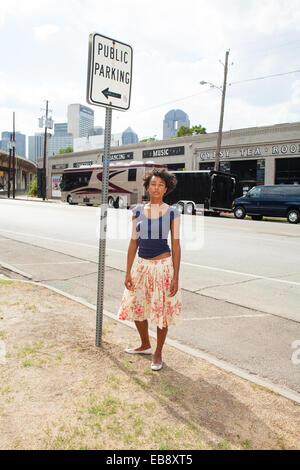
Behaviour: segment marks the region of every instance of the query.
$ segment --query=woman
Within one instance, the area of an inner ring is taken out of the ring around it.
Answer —
[[[150,203],[144,205],[138,205],[133,208],[132,225],[132,234],[128,249],[124,293],[119,311],[119,319],[134,321],[141,339],[141,346],[134,349],[125,349],[128,354],[152,354],[148,330],[148,318],[157,328],[157,345],[153,357],[151,368],[157,371],[162,368],[162,350],[167,334],[169,325],[174,325],[178,322],[181,312],[181,295],[179,287],[179,270],[181,253],[179,236],[180,230],[180,213],[176,208],[168,205],[163,202],[164,195],[173,190],[177,183],[176,177],[163,168],[156,168],[144,176],[144,185],[150,196]],[[136,267],[130,272],[138,248],[138,259]],[[171,229],[172,257],[167,239]]]

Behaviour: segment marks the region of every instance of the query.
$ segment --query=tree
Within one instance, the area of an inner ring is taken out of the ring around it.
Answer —
[[[74,152],[73,147],[69,146],[64,149],[60,149],[58,153],[59,154],[71,153]]]
[[[196,126],[194,126],[190,128],[185,126],[180,126],[177,132],[177,133],[176,137],[180,137],[190,135],[206,134],[206,128],[205,128],[200,125]]]
[[[140,142],[147,142],[156,141],[156,134],[155,136],[147,138],[140,140]]]
[[[37,177],[35,177],[35,178],[30,184],[30,188],[28,194],[29,196],[36,197],[37,195]]]

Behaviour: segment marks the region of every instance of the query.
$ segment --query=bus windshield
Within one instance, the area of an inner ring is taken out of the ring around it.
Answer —
[[[61,192],[62,191],[69,191],[80,187],[87,186],[89,183],[92,173],[92,171],[85,171],[83,172],[65,173],[62,175],[62,179],[60,183]]]

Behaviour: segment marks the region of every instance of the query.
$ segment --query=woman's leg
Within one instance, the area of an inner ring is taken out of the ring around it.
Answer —
[[[162,351],[163,345],[164,345],[168,330],[168,327],[165,327],[161,329],[158,326],[157,328],[157,345],[156,350],[153,356],[153,363],[156,364],[161,364],[162,362]]]
[[[135,324],[140,336],[141,340],[141,345],[138,349],[137,347],[136,350],[143,350],[151,348],[151,347],[148,330],[148,320],[145,320],[141,321],[135,321]]]

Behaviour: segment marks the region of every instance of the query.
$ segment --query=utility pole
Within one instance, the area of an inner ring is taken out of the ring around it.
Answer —
[[[224,80],[222,90],[222,98],[221,107],[220,118],[218,136],[217,141],[216,154],[215,161],[214,170],[219,171],[220,153],[222,139],[223,119],[224,115],[224,111],[225,99],[227,80],[228,63],[229,49],[226,53],[224,71]]]
[[[46,114],[45,125],[44,144],[44,148],[43,167],[43,173],[42,186],[42,190],[43,200],[47,199],[46,198],[46,163],[47,143],[47,135],[48,115],[48,100],[46,100]]]
[[[8,198],[10,198],[11,182],[11,170],[12,148],[12,133],[10,134],[9,149],[9,160],[8,177]]]
[[[16,161],[15,154],[15,112],[13,112],[13,125],[12,144],[12,148],[13,166],[13,199],[15,199],[16,183],[16,176],[15,159]]]

